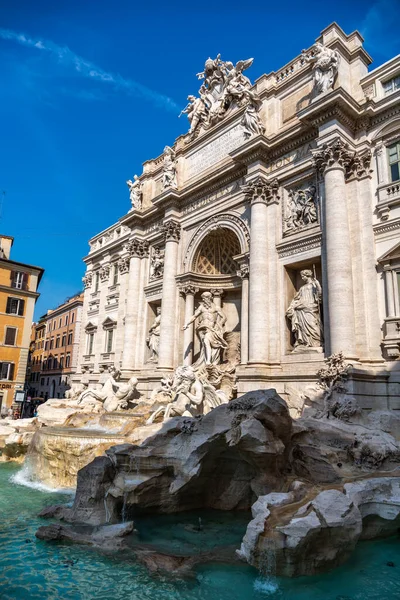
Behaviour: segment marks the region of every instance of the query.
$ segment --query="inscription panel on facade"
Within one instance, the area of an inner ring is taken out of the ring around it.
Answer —
[[[244,140],[243,133],[243,129],[239,123],[231,129],[223,133],[216,139],[212,141],[186,158],[186,172],[187,178],[191,178],[217,163],[227,156],[233,150],[239,147]]]

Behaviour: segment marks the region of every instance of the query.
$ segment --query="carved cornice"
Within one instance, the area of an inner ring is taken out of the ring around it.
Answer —
[[[397,219],[383,224],[378,224],[373,226],[373,230],[375,235],[378,235],[392,231],[394,231],[400,229],[400,218]]]
[[[145,240],[141,240],[134,238],[128,241],[124,246],[124,248],[128,253],[130,257],[144,258],[144,257],[148,256],[149,246],[149,242]]]
[[[332,141],[315,150],[311,150],[314,165],[319,172],[323,173],[327,170],[333,168],[343,168],[346,178],[353,177],[359,178],[370,174],[371,151],[368,149],[364,149],[358,152],[353,151],[346,142],[344,142],[341,138],[337,138]]]
[[[173,219],[170,219],[163,223],[162,228],[161,228],[165,238],[165,241],[172,241],[179,242],[180,238],[181,226],[179,222]]]
[[[283,258],[294,255],[314,249],[318,249],[321,247],[322,239],[322,235],[319,231],[319,233],[309,236],[300,239],[287,241],[277,245],[277,249],[279,258]]]
[[[258,203],[262,203],[268,205],[275,203],[278,203],[279,199],[278,193],[279,187],[279,183],[277,179],[269,180],[260,175],[242,188],[246,199],[250,201],[252,205]]]

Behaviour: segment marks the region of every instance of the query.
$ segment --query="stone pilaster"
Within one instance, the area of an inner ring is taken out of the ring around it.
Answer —
[[[275,323],[269,316],[270,311],[269,298],[269,265],[277,259],[271,252],[274,252],[275,238],[269,241],[267,232],[274,229],[275,221],[275,211],[272,207],[279,202],[278,190],[279,186],[277,179],[270,181],[263,176],[259,175],[244,187],[245,196],[251,203],[251,225],[250,258],[249,307],[249,362],[267,364],[270,358],[269,353],[269,336],[274,334]]]
[[[132,371],[135,367],[135,355],[136,339],[138,320],[138,307],[140,291],[140,279],[141,259],[147,255],[148,251],[148,242],[136,239],[137,238],[128,241],[125,247],[130,257],[127,299],[125,321],[123,355],[122,358],[122,371]]]
[[[158,368],[163,369],[172,369],[174,365],[175,332],[176,328],[176,303],[177,289],[176,284],[177,266],[178,250],[181,226],[177,221],[170,219],[163,224],[163,231],[165,238],[164,272],[163,277],[161,318]]]
[[[183,361],[184,365],[191,365],[193,361],[194,343],[194,323],[191,323],[183,333]],[[185,297],[185,306],[184,323],[186,324],[194,314],[194,299],[195,295],[199,290],[192,285],[188,284],[180,287],[180,293]]]
[[[249,264],[242,264],[237,272],[237,276],[241,278],[242,282],[241,311],[241,324],[240,337],[241,359],[241,364],[247,364],[249,353]]]
[[[324,224],[323,222],[326,268],[326,285],[325,296],[328,306],[329,347],[324,349],[328,355],[342,351],[346,358],[356,358],[354,299],[350,237],[345,177],[353,172],[355,155],[341,139],[337,138],[331,142],[312,152],[315,167],[323,174],[325,184],[324,211]]]

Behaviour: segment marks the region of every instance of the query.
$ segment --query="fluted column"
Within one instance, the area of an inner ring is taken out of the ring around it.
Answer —
[[[176,299],[177,291],[176,282],[177,268],[178,248],[180,236],[180,225],[177,221],[170,219],[164,223],[163,228],[165,239],[165,248],[164,265],[161,314],[158,368],[163,369],[172,369],[174,365],[175,332],[177,319],[176,316]]]
[[[326,251],[327,291],[329,322],[329,332],[330,348],[326,349],[328,354],[336,353],[342,351],[347,358],[356,358],[356,352],[354,302],[354,296],[352,270],[352,263],[345,177],[354,155],[343,141],[338,138],[313,152],[315,166],[324,174],[325,187],[324,210],[324,242]]]
[[[249,305],[249,363],[268,363],[269,357],[269,328],[276,325],[269,322],[269,313],[268,290],[269,286],[277,283],[268,281],[268,270],[269,260],[273,260],[267,238],[270,206],[278,201],[277,191],[279,186],[277,180],[269,181],[264,176],[259,176],[244,187],[245,197],[251,201],[251,225],[250,258]]]
[[[249,268],[248,264],[242,264],[240,268],[237,272],[237,275],[241,278],[242,282],[241,311],[241,329],[240,336],[241,358],[241,364],[247,364],[249,353],[249,308]]]
[[[183,361],[184,365],[191,365],[193,361],[194,341],[194,323],[191,323],[183,333]],[[180,292],[185,298],[185,309],[184,322],[185,324],[190,320],[194,313],[194,300],[195,294],[199,289],[189,284],[181,287]]]
[[[122,370],[132,371],[135,367],[136,339],[138,319],[138,306],[140,290],[140,277],[141,259],[148,253],[148,242],[136,239],[128,241],[125,247],[130,257],[128,281],[127,304],[126,308],[124,334],[124,341],[122,361]]]

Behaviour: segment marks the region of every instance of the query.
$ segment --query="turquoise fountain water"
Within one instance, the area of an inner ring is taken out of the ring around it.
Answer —
[[[23,486],[16,482],[21,468],[11,464],[0,464],[0,599],[5,600],[111,600],[275,600],[398,600],[400,596],[400,544],[398,538],[361,544],[346,565],[326,575],[292,580],[275,579],[272,574],[262,578],[251,568],[245,565],[206,564],[200,567],[192,579],[176,581],[166,577],[152,576],[142,567],[123,555],[112,558],[85,547],[41,542],[33,536],[38,526],[46,522],[35,516],[45,505],[71,501],[71,496]],[[221,543],[238,545],[244,529],[245,519],[211,512],[202,514],[203,531],[197,533],[192,531],[190,525],[198,522],[198,514],[139,519],[138,526],[142,542],[152,543],[161,550],[167,550],[175,554],[210,549]]]

